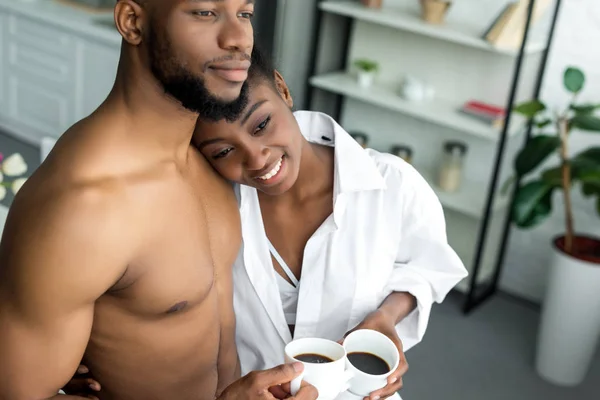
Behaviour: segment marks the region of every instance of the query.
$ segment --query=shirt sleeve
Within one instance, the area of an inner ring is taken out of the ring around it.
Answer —
[[[428,184],[417,172],[413,171],[409,180],[411,184],[403,186],[402,227],[395,264],[385,290],[386,296],[393,292],[408,292],[417,299],[417,308],[395,327],[406,351],[421,341],[426,331],[433,302],[441,303],[452,288],[469,274],[460,258],[447,242],[445,218],[442,207],[436,195]]]

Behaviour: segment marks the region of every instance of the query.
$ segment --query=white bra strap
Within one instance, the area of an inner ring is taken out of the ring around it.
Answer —
[[[270,251],[273,256],[277,261],[290,280],[294,286],[294,287],[298,287],[299,286],[299,282],[288,266],[280,255],[270,241],[270,240],[267,239],[269,246]]]

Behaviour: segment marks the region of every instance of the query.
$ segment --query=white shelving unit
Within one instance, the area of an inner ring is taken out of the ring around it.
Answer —
[[[311,101],[311,108],[331,114],[349,131],[360,131],[369,135],[373,143],[369,146],[385,152],[394,144],[405,144],[415,148],[415,166],[435,191],[445,210],[448,238],[468,269],[472,269],[487,199],[488,187],[502,130],[459,111],[466,100],[473,99],[506,106],[518,50],[494,47],[481,38],[485,25],[492,22],[495,11],[487,12],[487,16],[473,17],[469,9],[462,20],[455,19],[443,25],[431,25],[421,20],[418,10],[401,7],[411,3],[407,0],[385,0],[382,9],[367,8],[358,1],[337,1],[322,1],[319,5],[322,15],[313,76],[308,81],[314,89]],[[436,185],[437,170],[443,144],[446,140],[461,140],[469,146],[462,183],[459,190],[451,193],[442,190]],[[489,278],[493,272],[508,199],[498,196],[493,202],[485,252],[482,257],[479,277],[483,280]],[[435,88],[436,94],[432,101],[412,102],[404,99],[399,95],[400,81],[404,75],[419,76]],[[376,81],[369,89],[359,86],[351,68],[353,59],[364,57],[379,61],[381,69]],[[523,119],[513,114],[507,137],[506,157],[512,157],[518,148],[524,128]],[[525,57],[540,57],[546,43],[529,39]],[[520,90],[533,90],[533,78],[519,83]],[[504,160],[502,173],[508,173],[512,164]],[[462,292],[469,288],[466,280],[456,287]],[[518,93],[519,98],[530,97],[530,93]]]
[[[479,32],[469,28],[466,24],[456,24],[437,26],[428,24],[421,20],[418,16],[407,13],[389,6],[382,9],[365,8],[361,3],[334,1],[328,1],[320,4],[320,9],[327,12],[397,29],[466,46],[507,55],[516,55],[517,50],[499,48],[495,47],[479,37]],[[541,40],[528,45],[526,50],[528,54],[537,53],[544,50],[544,44]]]
[[[421,102],[410,102],[403,99],[391,88],[383,85],[375,85],[369,88],[363,88],[358,85],[355,77],[344,71],[316,76],[310,79],[310,83],[318,88],[349,97],[421,119],[488,140],[495,141],[500,137],[500,129],[491,126],[472,117],[459,113],[461,104],[438,97],[431,101]],[[522,124],[512,124],[510,135],[517,135],[521,130]]]

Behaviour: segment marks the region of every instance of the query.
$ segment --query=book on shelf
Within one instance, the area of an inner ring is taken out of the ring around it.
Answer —
[[[464,114],[477,119],[495,128],[500,128],[502,127],[506,117],[506,108],[476,100],[470,100],[464,104],[460,111]]]
[[[531,0],[517,0],[506,5],[483,35],[484,39],[498,48],[513,49],[520,47],[523,39],[529,5]],[[552,0],[536,0],[531,21],[532,26],[537,22],[548,8]]]

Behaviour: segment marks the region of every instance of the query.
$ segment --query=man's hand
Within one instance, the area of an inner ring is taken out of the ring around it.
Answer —
[[[101,388],[100,383],[92,378],[89,370],[86,365],[81,364],[78,368],[75,374],[62,390],[69,395],[74,395],[93,400],[99,400],[95,393],[100,392]]]
[[[388,384],[383,388],[373,392],[369,397],[365,397],[365,400],[385,399],[391,396],[401,389],[403,385],[402,377],[408,370],[408,364],[404,355],[402,343],[396,332],[395,326],[395,322],[392,317],[380,310],[376,310],[370,314],[357,326],[346,334],[345,336],[356,330],[363,329],[369,329],[377,331],[387,336],[396,346],[400,355],[398,368],[387,378]],[[340,339],[340,344],[344,341]]]
[[[316,400],[318,396],[317,389],[303,381],[300,391],[295,396],[291,397],[289,387],[289,383],[303,371],[303,365],[300,363],[289,364],[281,365],[271,369],[263,371],[254,371],[243,377],[229,386],[217,400],[274,400],[278,399],[303,400]]]

